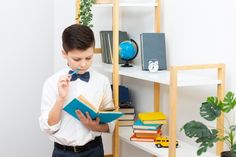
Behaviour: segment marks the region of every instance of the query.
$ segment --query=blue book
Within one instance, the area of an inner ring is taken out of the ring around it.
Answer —
[[[135,121],[133,125],[133,129],[143,129],[152,130],[156,130],[161,127],[161,124],[145,124],[139,119]]]
[[[91,118],[94,120],[98,117],[99,117],[100,121],[100,123],[108,123],[113,121],[117,119],[123,115],[123,114],[124,113],[120,112],[111,111],[115,109],[114,108],[110,108],[102,109],[104,111],[99,111],[94,108],[94,106],[87,101],[83,96],[78,96],[80,97],[75,98],[64,107],[63,110],[65,111],[69,114],[75,118],[79,120],[78,116],[77,118],[76,110],[80,110],[86,117],[86,112],[88,112]]]

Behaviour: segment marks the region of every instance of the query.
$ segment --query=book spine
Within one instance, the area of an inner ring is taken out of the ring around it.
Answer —
[[[144,60],[143,47],[143,34],[140,34],[140,40],[141,54],[141,60],[142,66],[142,70],[145,70],[144,66],[144,62],[145,58]]]

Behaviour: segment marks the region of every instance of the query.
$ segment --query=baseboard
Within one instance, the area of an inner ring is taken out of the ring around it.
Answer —
[[[113,157],[113,155],[111,154],[107,155],[104,155],[104,157]]]

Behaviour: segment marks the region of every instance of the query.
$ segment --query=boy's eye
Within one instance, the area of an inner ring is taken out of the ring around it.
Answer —
[[[91,60],[91,57],[87,57],[89,58],[86,58],[86,60]]]
[[[79,58],[77,59],[72,59],[75,61],[80,61],[82,59]]]

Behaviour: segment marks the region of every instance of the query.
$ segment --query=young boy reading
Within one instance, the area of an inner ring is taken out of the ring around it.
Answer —
[[[39,120],[41,130],[47,134],[50,139],[54,142],[54,149],[52,157],[103,157],[104,154],[101,136],[101,132],[113,132],[114,128],[114,123],[102,124],[99,123],[99,119],[93,120],[90,118],[89,114],[84,115],[78,109],[76,113],[80,121],[63,111],[63,107],[65,106],[74,98],[82,95],[93,104],[95,108],[109,108],[114,107],[112,96],[111,87],[108,78],[97,72],[90,69],[93,59],[95,45],[95,41],[93,32],[89,27],[77,24],[73,24],[65,29],[62,35],[63,48],[62,53],[67,62],[66,67],[47,79],[44,85],[43,89],[41,107],[41,113]]]

